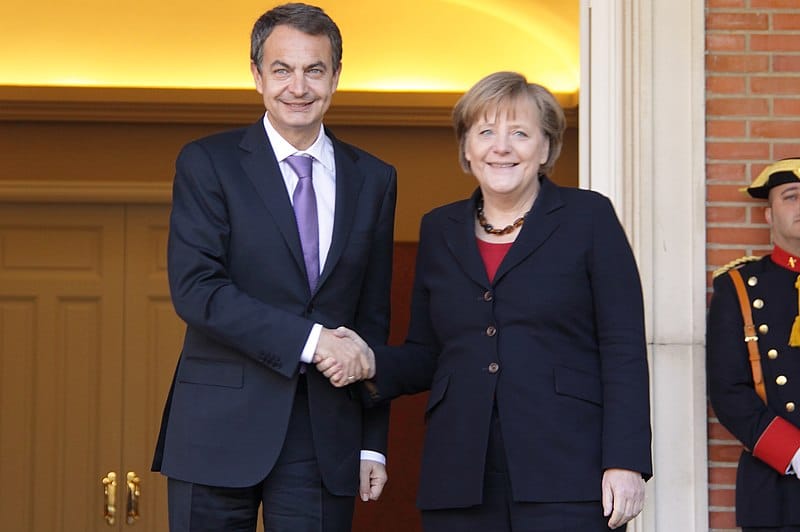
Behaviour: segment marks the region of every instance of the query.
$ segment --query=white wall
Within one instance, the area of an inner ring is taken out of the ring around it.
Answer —
[[[704,4],[702,0],[581,0],[582,74],[580,112],[581,152],[581,186],[602,192],[611,198],[627,231],[639,263],[645,295],[651,375],[651,394],[654,436],[654,478],[648,484],[645,512],[628,528],[633,531],[686,532],[708,530],[705,364],[704,335],[705,324],[704,53]]]

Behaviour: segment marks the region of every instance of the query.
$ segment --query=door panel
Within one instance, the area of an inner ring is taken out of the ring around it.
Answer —
[[[166,480],[159,474],[149,472],[164,405],[182,342],[185,326],[174,312],[169,295],[166,272],[166,249],[169,206],[129,206],[127,210],[127,225],[125,327],[125,380],[123,384],[125,410],[123,432],[123,463],[126,471],[136,471],[141,483],[140,519],[137,528],[148,531],[167,531]]]
[[[11,530],[31,530],[35,495],[31,479],[33,475],[33,449],[32,443],[35,396],[33,383],[36,342],[35,334],[36,302],[33,297],[3,295],[0,299],[0,515],[11,515]],[[0,272],[0,287],[3,276]]]

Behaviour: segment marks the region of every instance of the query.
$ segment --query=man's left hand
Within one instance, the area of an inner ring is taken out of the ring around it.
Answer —
[[[359,491],[362,501],[378,500],[388,479],[385,465],[379,462],[371,460],[361,460],[360,465],[360,487]]]

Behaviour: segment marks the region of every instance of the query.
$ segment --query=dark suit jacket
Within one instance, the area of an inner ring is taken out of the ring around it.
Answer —
[[[493,405],[496,401],[503,433],[514,500],[543,502],[596,501],[601,498],[601,476],[605,468],[625,468],[651,475],[648,379],[641,287],[629,244],[608,200],[595,192],[559,187],[542,177],[540,193],[517,238],[490,283],[475,241],[474,226],[476,197],[433,210],[422,221],[408,339],[403,346],[378,350],[376,386],[382,398],[430,389],[418,505],[422,509],[464,507],[481,503],[484,469]]]
[[[754,304],[751,309],[753,320],[758,330],[758,344],[767,398],[767,405],[756,395],[743,330],[743,319],[731,277],[726,273],[715,278],[707,325],[707,368],[711,404],[719,420],[746,448],[740,457],[736,483],[736,515],[739,526],[754,527],[800,526],[800,482],[795,475],[786,475],[774,469],[751,452],[775,419],[781,417],[796,427],[800,427],[800,349],[788,345],[791,327],[798,310],[798,290],[794,287],[798,274],[777,265],[767,256],[740,267],[750,301],[762,300],[763,305]],[[787,377],[786,383],[780,386],[775,380],[780,376]]]
[[[282,448],[297,383],[300,355],[313,324],[350,327],[371,344],[384,343],[388,336],[396,179],[395,169],[365,152],[332,138],[336,164],[336,201],[332,243],[316,292],[310,294],[294,213],[278,165],[261,121],[249,127],[215,135],[187,144],[177,158],[168,249],[168,271],[172,299],[178,315],[187,323],[185,340],[164,417],[153,467],[172,478],[209,485],[239,487],[259,483],[271,470]],[[318,461],[325,486],[336,495],[353,495],[357,492],[360,449],[387,452],[388,409],[365,411],[353,390],[333,388],[311,364],[307,372],[309,405]]]

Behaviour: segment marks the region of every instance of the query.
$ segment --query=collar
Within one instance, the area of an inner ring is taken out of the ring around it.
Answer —
[[[800,257],[790,254],[786,251],[776,245],[771,254],[771,259],[776,265],[792,271],[796,273],[800,273]]]
[[[323,126],[320,124],[320,130],[314,143],[305,150],[298,150],[282,137],[267,118],[267,113],[264,113],[263,122],[265,130],[274,153],[278,161],[284,161],[289,155],[304,154],[308,154],[325,167],[327,171],[333,175],[335,167],[335,161],[333,153],[333,145],[331,139],[325,134]]]

